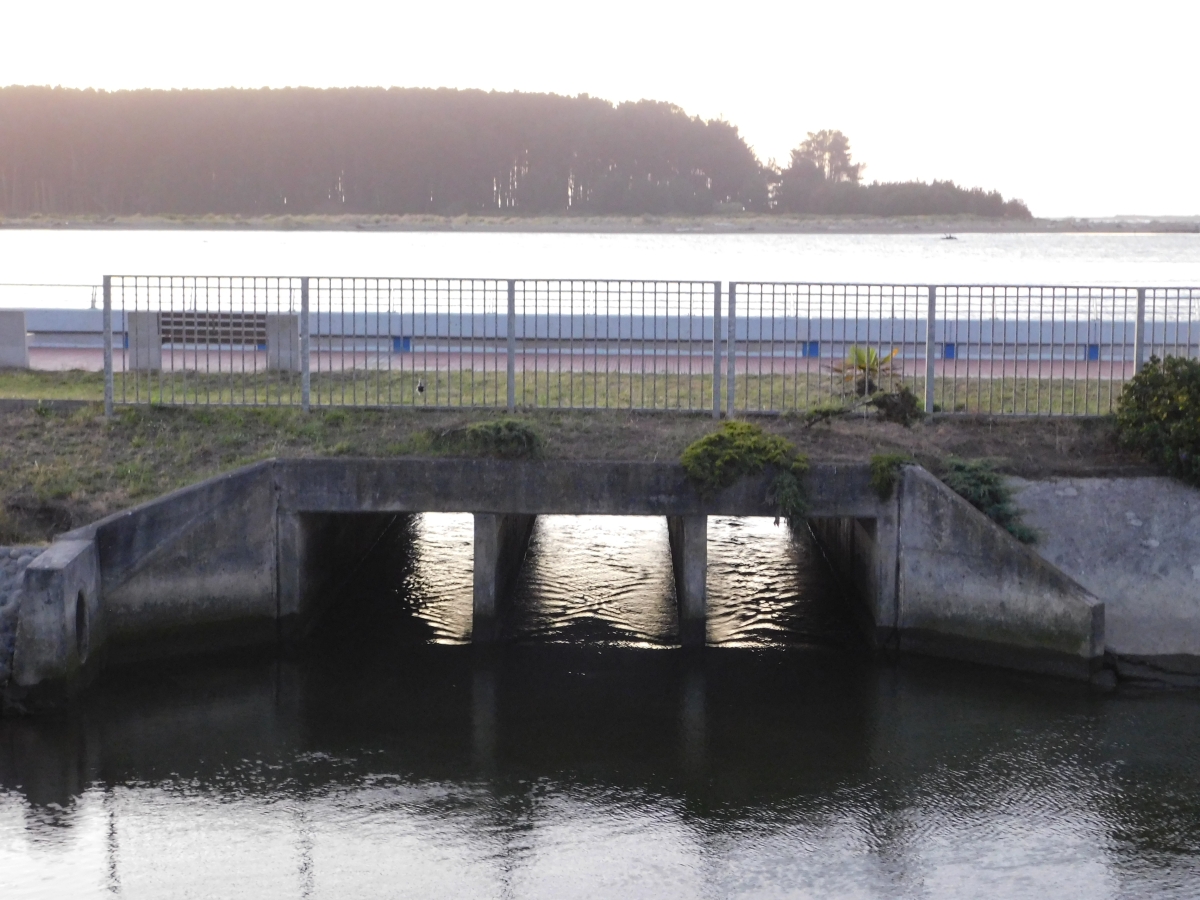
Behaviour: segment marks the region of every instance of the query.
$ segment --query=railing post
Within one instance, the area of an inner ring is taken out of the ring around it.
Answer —
[[[726,398],[726,414],[728,418],[732,418],[734,412],[735,398],[736,342],[736,283],[730,281],[728,292],[728,310],[726,320],[726,335],[727,345],[726,349],[727,367]]]
[[[1146,301],[1146,288],[1138,287],[1137,314],[1135,325],[1134,348],[1134,374],[1138,373],[1144,364],[1145,346],[1145,323]]]
[[[506,337],[507,375],[507,408],[509,413],[515,412],[516,399],[515,384],[516,324],[515,280],[510,279],[507,283],[507,314]]]
[[[713,282],[713,419],[719,419],[721,415],[722,397],[721,326],[722,315],[721,310],[721,281]]]
[[[306,413],[310,411],[311,401],[310,356],[310,296],[309,291],[310,281],[309,277],[301,277],[300,350],[301,380],[301,400],[302,410]]]
[[[926,414],[933,414],[935,403],[935,327],[937,318],[936,299],[936,287],[929,285],[927,289],[927,314],[925,352],[926,361],[924,404]]]
[[[113,372],[112,307],[111,276],[105,275],[103,279],[103,310],[102,314],[103,328],[104,399],[104,411],[105,417],[111,419],[114,413],[114,379]]]

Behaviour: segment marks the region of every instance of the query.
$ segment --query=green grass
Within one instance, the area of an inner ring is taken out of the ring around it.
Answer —
[[[517,372],[515,405],[526,408],[677,409],[708,410],[712,409],[712,375],[616,373]],[[346,373],[314,373],[311,377],[312,406],[457,407],[504,408],[507,404],[507,380],[504,372],[410,372],[363,370]],[[1105,415],[1113,412],[1123,383],[1091,380],[1056,380],[1052,382],[1007,377],[1002,379],[936,379],[934,404],[939,411],[975,414],[1043,414]],[[130,373],[115,376],[115,400],[124,404],[293,406],[301,402],[300,378],[296,374],[277,372],[210,375],[191,373]],[[860,399],[827,373],[765,376],[738,374],[735,383],[735,410],[789,412],[831,411]],[[0,398],[102,400],[103,380],[101,373],[7,370],[0,370]],[[924,395],[924,380],[919,378],[903,381],[921,399]]]

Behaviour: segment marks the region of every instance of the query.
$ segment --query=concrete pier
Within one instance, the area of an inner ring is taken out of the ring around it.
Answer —
[[[491,513],[475,513],[474,520],[473,608],[472,640],[476,643],[491,643],[499,638],[501,617],[526,553],[536,516],[526,514],[506,515]]]
[[[668,516],[668,534],[671,551],[679,616],[680,643],[685,647],[704,647],[707,636],[707,516],[703,515]]]

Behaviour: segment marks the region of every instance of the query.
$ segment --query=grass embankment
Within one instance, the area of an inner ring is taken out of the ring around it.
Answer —
[[[105,421],[99,403],[72,410],[45,407],[0,411],[0,543],[37,542],[167,491],[258,460],[276,456],[395,456],[460,455],[484,452],[471,439],[460,439],[472,422],[495,422],[504,416],[492,410],[466,411],[332,409],[305,414],[293,408],[205,408],[123,407],[112,421]],[[759,420],[768,433],[783,436],[812,461],[866,461],[878,453],[904,454],[937,471],[940,461],[952,456],[996,459],[1002,472],[1030,477],[1145,471],[1144,467],[1117,447],[1109,420],[938,418],[910,427],[855,416],[809,426],[799,416]],[[702,415],[608,411],[537,411],[518,416],[539,435],[539,453],[543,458],[677,461],[686,447],[714,429],[712,419]]]
[[[516,405],[541,408],[674,409],[706,410],[712,406],[712,375],[531,371],[517,372]],[[310,379],[313,405],[446,406],[496,406],[505,403],[507,388],[505,373],[473,371],[423,372],[370,369],[340,373],[314,373]],[[976,414],[1046,414],[1103,415],[1113,411],[1123,383],[1111,380],[1018,378],[1011,376],[991,378],[936,379],[935,396],[937,410]],[[300,376],[276,371],[211,375],[181,371],[172,373],[116,373],[114,385],[117,402],[293,405],[300,401]],[[758,376],[739,372],[736,381],[736,409],[800,412],[850,402],[842,381],[827,374]],[[78,371],[58,372],[0,369],[0,398],[102,400],[103,375]],[[918,397],[924,394],[924,379],[904,380]]]

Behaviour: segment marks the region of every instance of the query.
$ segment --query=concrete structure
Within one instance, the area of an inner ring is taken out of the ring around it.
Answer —
[[[26,314],[19,310],[0,310],[0,368],[14,367],[19,368],[29,368],[29,359],[27,344]]]
[[[267,368],[293,372],[301,372],[300,343],[300,319],[298,315],[282,315],[268,314],[265,318],[266,322]]]
[[[1043,557],[1105,602],[1107,648],[1123,676],[1192,683],[1200,679],[1200,491],[1166,477],[1076,478],[1031,482],[1012,478],[1017,504],[1025,512],[1025,521],[1041,533],[1036,549]]]
[[[481,643],[497,639],[507,594],[524,555],[536,514],[654,515],[667,517],[684,645],[705,643],[707,516],[772,516],[768,475],[745,479],[715,496],[701,497],[678,464],[428,459],[307,459],[266,461],[182,490],[63,536],[26,571],[12,682],[17,693],[55,689],[78,682],[82,666],[104,655],[123,660],[241,644],[293,641],[310,629],[337,587],[404,513],[467,512],[475,514],[474,638]],[[1104,649],[1102,603],[918,468],[905,469],[895,496],[882,501],[871,488],[867,465],[815,465],[807,478],[812,523],[837,568],[862,601],[862,614],[877,645],[1084,678],[1096,670]],[[84,621],[90,635],[84,647],[71,621]],[[72,620],[81,591],[86,603],[84,619]]]
[[[504,611],[503,605],[511,591],[526,553],[536,517],[528,514],[506,515],[491,513],[481,513],[474,516],[473,604],[472,639],[478,643],[495,642],[500,636],[500,626]]]
[[[161,318],[159,313],[141,311],[125,313],[127,348],[127,368],[136,371],[160,371],[162,367],[162,343]]]
[[[1087,679],[1099,670],[1105,647],[1104,603],[1028,547],[1019,543],[926,471],[913,465],[902,470],[896,489],[894,518],[814,520],[813,530],[842,574],[865,603],[877,646]]]
[[[70,691],[86,684],[86,673],[97,669],[100,657],[91,651],[105,645],[105,607],[101,599],[98,559],[96,542],[85,540],[63,540],[55,543],[31,562],[25,570],[16,641],[12,662],[12,678],[18,684],[46,684],[53,692]]]
[[[668,516],[668,536],[671,549],[677,599],[679,607],[680,639],[684,647],[703,646],[706,641],[707,607],[706,575],[707,571],[707,515],[702,515]]]

